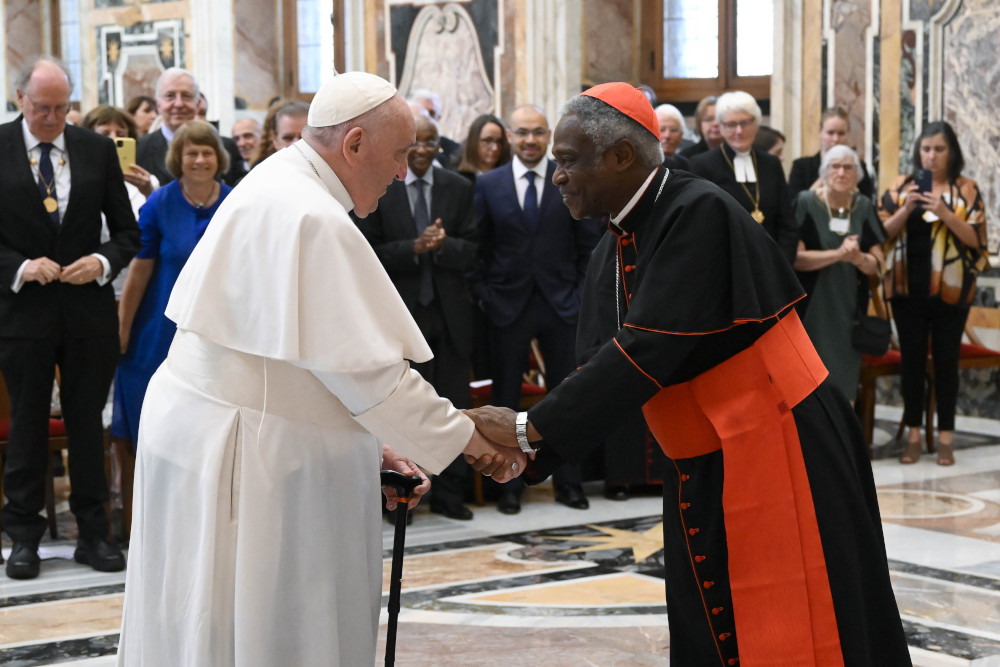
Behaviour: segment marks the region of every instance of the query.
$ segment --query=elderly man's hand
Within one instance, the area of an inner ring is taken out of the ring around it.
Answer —
[[[447,235],[443,227],[443,222],[441,218],[437,218],[434,223],[428,226],[414,242],[414,253],[418,255],[436,250],[442,245]]]
[[[86,256],[80,258],[68,266],[63,268],[59,277],[60,282],[77,285],[82,285],[93,281],[100,277],[104,272],[104,268],[102,262],[94,256]]]
[[[520,476],[525,470],[527,463],[527,457],[519,448],[502,446],[485,438],[477,429],[463,451],[466,461],[470,463],[476,471],[481,472],[487,476],[491,476],[497,481],[502,483]]]
[[[493,406],[483,406],[483,407],[462,411],[475,422],[477,428],[488,439],[500,445],[514,448],[518,448],[515,426],[516,413],[513,409]]]
[[[424,481],[415,488],[407,507],[412,510],[420,501],[421,497],[431,489],[431,482],[421,470],[410,460],[394,451],[390,446],[383,444],[382,449],[382,470],[393,470],[409,477],[418,476]],[[397,508],[397,493],[394,487],[385,486],[381,488],[386,498],[386,508],[392,512]]]

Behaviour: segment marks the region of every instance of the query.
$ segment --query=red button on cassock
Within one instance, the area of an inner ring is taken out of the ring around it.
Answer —
[[[696,555],[695,558],[696,563],[700,563],[706,559],[706,556],[702,555]]]
[[[703,581],[703,586],[705,589],[709,589],[714,586],[714,581],[705,581],[704,583]]]
[[[723,611],[725,609],[722,607],[715,607],[711,610],[713,615],[717,615]]]
[[[696,528],[692,528],[688,530],[689,535],[695,535],[700,532],[700,529]]]

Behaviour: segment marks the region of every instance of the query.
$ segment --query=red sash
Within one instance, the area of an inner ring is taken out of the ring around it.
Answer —
[[[642,408],[650,428],[669,458],[690,458],[722,449],[725,472],[723,494],[731,589],[741,665],[844,665],[837,626],[818,526],[796,426],[791,410],[829,375],[793,310],[746,350],[684,384],[664,388]]]

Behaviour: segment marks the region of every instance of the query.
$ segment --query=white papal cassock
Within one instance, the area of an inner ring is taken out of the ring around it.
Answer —
[[[472,436],[473,423],[434,392],[404,360],[426,361],[431,353],[372,250],[346,213],[354,206],[340,181],[319,155],[302,140],[256,167],[223,203],[177,281],[166,312],[179,328],[168,356],[149,384],[140,424],[132,527],[118,665],[181,666],[373,665],[375,650],[382,564],[379,474],[382,440],[436,474],[455,458]]]

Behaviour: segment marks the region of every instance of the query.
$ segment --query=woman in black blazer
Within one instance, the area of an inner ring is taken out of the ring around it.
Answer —
[[[792,213],[787,184],[781,162],[777,157],[752,147],[760,125],[761,111],[753,97],[742,90],[723,94],[716,102],[716,116],[719,120],[724,144],[690,159],[690,171],[715,183],[743,205],[753,218],[765,228],[782,250],[790,264],[794,262],[799,238],[798,228]]]

